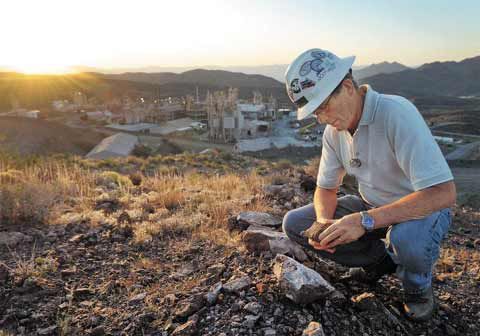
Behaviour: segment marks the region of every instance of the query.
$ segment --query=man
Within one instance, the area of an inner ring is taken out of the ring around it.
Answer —
[[[438,146],[420,113],[410,101],[399,96],[379,94],[367,85],[358,87],[352,76],[351,69],[355,57],[341,59],[327,50],[313,49],[303,53],[292,62],[286,73],[286,83],[289,96],[298,108],[298,120],[314,114],[318,122],[327,124],[323,137],[322,152],[313,203],[286,213],[283,222],[283,231],[293,240],[327,258],[352,268],[350,276],[372,284],[385,274],[395,273],[401,279],[405,295],[404,308],[406,316],[414,320],[428,320],[434,311],[435,304],[432,286],[432,269],[439,255],[440,243],[446,234],[451,223],[450,207],[456,202],[456,192],[451,172]],[[337,198],[337,192],[345,174],[353,175],[357,178],[361,198],[351,195]]]

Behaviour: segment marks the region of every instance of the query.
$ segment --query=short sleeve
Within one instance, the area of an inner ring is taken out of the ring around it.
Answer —
[[[434,185],[453,180],[451,171],[438,145],[425,122],[423,118],[414,105],[407,100],[403,98],[394,102],[395,108],[391,109],[388,115],[385,119],[386,123],[387,135],[399,166],[410,181],[414,190],[417,191]]]
[[[333,142],[331,129],[328,125],[323,135],[322,140],[322,150],[320,162],[317,179],[317,186],[326,189],[333,189],[337,188],[341,185],[343,178],[345,174],[345,170],[342,163],[339,158],[332,144]]]

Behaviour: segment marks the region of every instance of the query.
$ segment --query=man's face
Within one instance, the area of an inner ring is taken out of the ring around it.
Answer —
[[[350,90],[354,86],[349,80],[348,84],[346,79],[340,87],[338,92],[333,94],[328,99],[328,103],[323,110],[320,106],[314,113],[319,123],[325,123],[334,127],[339,131],[347,130],[352,127],[355,121],[355,113],[352,102],[353,94],[354,90]]]

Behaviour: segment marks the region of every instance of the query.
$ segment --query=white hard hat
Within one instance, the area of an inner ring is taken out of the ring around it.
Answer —
[[[285,74],[287,91],[289,97],[298,108],[297,119],[300,120],[312,114],[317,108],[333,91],[349,71],[355,61],[355,56],[346,57],[342,59],[327,50],[317,49],[311,49],[304,52],[293,61],[287,69]]]

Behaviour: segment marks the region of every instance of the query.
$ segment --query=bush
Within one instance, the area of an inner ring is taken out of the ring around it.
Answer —
[[[0,187],[0,222],[9,225],[17,225],[35,223],[45,223],[50,210],[54,203],[56,196],[54,189],[48,185],[23,182],[14,184],[2,184]]]
[[[137,144],[132,152],[132,155],[139,157],[146,158],[153,154],[151,153],[153,152],[151,148],[145,145],[141,144],[138,145]]]
[[[99,174],[96,179],[96,184],[109,187],[113,184],[119,187],[129,187],[133,185],[131,180],[126,176],[124,176],[116,172],[112,171],[106,171]]]

